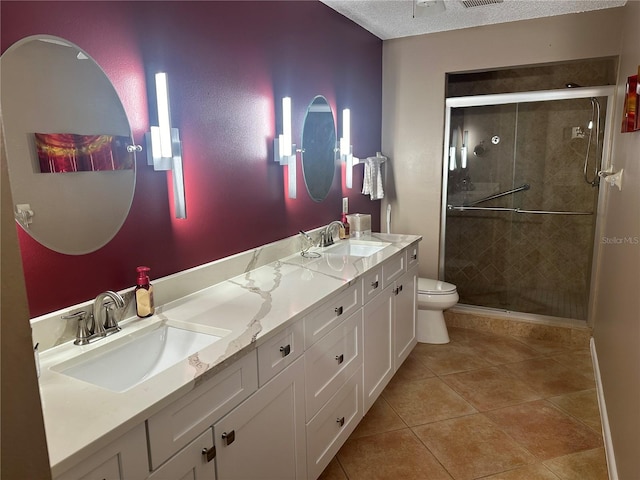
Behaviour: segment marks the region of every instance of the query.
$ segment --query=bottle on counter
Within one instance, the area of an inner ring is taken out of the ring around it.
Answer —
[[[136,268],[137,274],[137,279],[135,291],[136,308],[136,312],[139,317],[144,318],[153,315],[155,310],[154,306],[153,291],[153,287],[150,283],[149,275],[150,267],[140,266]]]
[[[346,239],[350,238],[350,227],[345,211],[344,213],[343,211],[341,220],[343,227],[343,229],[341,229],[341,238]]]

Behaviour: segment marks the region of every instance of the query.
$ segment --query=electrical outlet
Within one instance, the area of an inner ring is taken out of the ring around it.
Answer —
[[[342,200],[342,212],[346,214],[348,213],[348,197],[344,197]]]

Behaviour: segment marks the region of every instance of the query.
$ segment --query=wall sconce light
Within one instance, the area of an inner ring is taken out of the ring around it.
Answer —
[[[288,166],[288,198],[296,199],[296,150],[295,146],[292,142],[291,100],[291,97],[283,97],[282,102],[282,131],[283,133],[274,138],[274,160],[280,164]]]
[[[345,184],[347,188],[352,188],[353,182],[353,166],[359,163],[359,159],[353,156],[350,134],[350,109],[343,109],[342,126],[342,130],[343,132],[339,142],[341,160],[346,163],[346,173]]]
[[[151,126],[149,133],[145,134],[147,145],[147,158],[148,164],[153,166],[155,171],[172,171],[175,217],[181,219],[186,218],[185,190],[184,185],[181,142],[179,136],[179,129],[171,127],[170,118],[170,108],[167,77],[166,73],[160,72],[155,75],[158,121],[158,126]]]

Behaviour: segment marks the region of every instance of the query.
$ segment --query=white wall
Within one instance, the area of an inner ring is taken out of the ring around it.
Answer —
[[[420,275],[436,278],[438,273],[438,261],[444,118],[445,75],[449,72],[484,70],[503,67],[618,55],[620,47],[620,27],[622,8],[524,21],[391,40],[383,42],[383,152],[391,158],[392,170],[387,183],[387,196],[381,212],[386,212],[386,202],[392,204],[392,232],[421,234],[424,238],[420,246]]]
[[[600,261],[597,267],[596,308],[594,327],[594,335],[619,478],[623,480],[634,480],[640,477],[640,202],[640,132],[620,134],[624,89],[627,77],[638,73],[640,62],[640,1],[629,1],[624,10],[624,18],[619,27],[622,33],[621,53],[615,119],[615,130],[612,153],[612,161],[616,171],[624,168],[622,190],[606,187],[606,207],[603,213],[604,225]]]

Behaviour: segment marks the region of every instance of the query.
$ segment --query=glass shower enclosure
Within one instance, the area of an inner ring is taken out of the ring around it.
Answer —
[[[451,98],[447,99],[446,108],[440,263],[440,278],[457,286],[461,304],[513,312],[581,320],[588,319],[592,264],[597,253],[596,222],[601,186],[599,172],[608,165],[607,152],[614,87],[590,87],[547,91]]]

